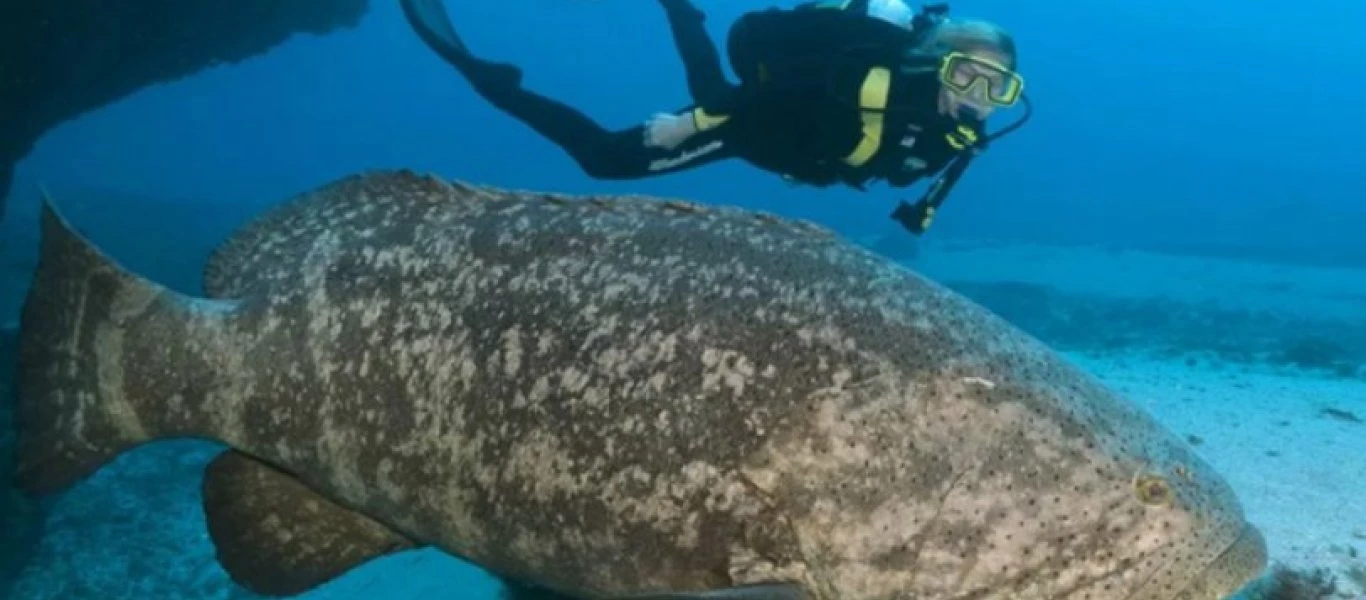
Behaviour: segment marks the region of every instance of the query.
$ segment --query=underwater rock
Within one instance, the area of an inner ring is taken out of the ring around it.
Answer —
[[[1164,357],[1184,357],[1189,361],[1197,356],[1222,362],[1267,365],[1324,371],[1343,377],[1364,376],[1357,367],[1366,362],[1366,319],[1350,320],[1289,317],[1268,311],[1256,311],[1212,306],[1155,298],[1119,298],[1063,292],[1056,288],[1036,283],[1005,281],[944,281],[945,285],[996,312],[1018,327],[1061,350],[1090,352],[1125,351],[1151,352]]]
[[[273,209],[235,233],[208,261],[203,298],[174,293],[114,263],[45,204],[41,261],[23,311],[19,481],[34,494],[64,489],[143,441],[182,436],[216,439],[232,447],[211,462],[203,483],[204,515],[221,563],[234,580],[259,594],[288,595],[314,588],[375,557],[433,545],[513,580],[582,598],[730,589],[736,599],[804,593],[855,600],[980,595],[983,589],[1034,597],[1112,599],[1146,597],[1177,588],[1199,598],[1226,596],[1262,571],[1266,546],[1225,481],[1172,432],[1043,345],[966,298],[815,225],[742,209],[638,197],[577,197],[470,186],[400,171],[368,173],[333,182]]]
[[[102,472],[45,503],[46,516],[41,539],[28,550],[28,568],[21,572],[11,591],[14,600],[266,600],[246,592],[226,578],[216,560],[211,545],[203,543],[204,523],[198,488],[205,464],[223,449],[218,445],[191,440],[177,440],[133,450]]]
[[[356,24],[367,9],[368,0],[232,0],[171,2],[147,0],[123,0],[103,3],[86,0],[7,1],[0,6],[0,129],[0,215],[9,190],[14,166],[46,131],[68,119],[117,100],[145,86],[182,77],[222,63],[240,61],[269,50],[294,34],[302,32],[321,34]]]
[[[42,516],[37,503],[13,488],[9,474],[15,471],[15,440],[13,434],[13,371],[15,364],[18,333],[14,328],[0,328],[0,473],[5,474],[0,480],[0,598],[7,598],[7,591],[19,572],[24,566],[41,534],[42,526]]]
[[[1274,565],[1267,575],[1253,584],[1239,596],[1243,600],[1327,600],[1335,597],[1338,589],[1335,576],[1326,568],[1307,570],[1294,569],[1278,563]]]
[[[18,160],[17,158],[12,159],[2,158],[6,153],[0,153],[0,220],[3,220],[8,197],[12,186],[12,181],[16,164]]]
[[[1278,358],[1283,363],[1300,369],[1329,371],[1344,377],[1353,377],[1359,369],[1358,357],[1353,357],[1350,349],[1341,342],[1326,336],[1307,335],[1296,337],[1286,340]]]

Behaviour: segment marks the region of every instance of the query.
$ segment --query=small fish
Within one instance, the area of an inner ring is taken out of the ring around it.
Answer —
[[[1363,423],[1363,420],[1351,411],[1339,409],[1331,407],[1321,409],[1320,414],[1345,422],[1356,423]]]

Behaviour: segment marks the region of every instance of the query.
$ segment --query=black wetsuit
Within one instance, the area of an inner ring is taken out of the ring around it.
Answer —
[[[743,80],[741,86],[731,86],[722,75],[719,58],[701,23],[703,16],[688,0],[659,0],[666,10],[694,101],[711,113],[739,114],[732,137],[738,145],[753,141],[740,155],[750,162],[807,183],[819,185],[838,182],[862,189],[868,180],[883,179],[893,186],[906,186],[944,167],[960,150],[949,144],[949,137],[962,141],[960,126],[979,137],[985,134],[981,122],[960,122],[939,113],[938,58],[912,58],[909,54],[912,38],[905,28],[865,14],[863,6],[847,9],[816,8],[814,1],[793,9],[774,8],[746,13],[729,29],[727,47],[732,70]],[[857,166],[843,160],[864,135],[858,103],[862,79],[874,67],[890,67],[893,72],[879,149],[868,161]]]
[[[905,186],[945,165],[955,152],[944,139],[957,124],[937,112],[938,80],[932,69],[921,73],[895,72],[888,102],[897,109],[887,114],[881,146],[871,158],[856,167],[843,161],[864,135],[858,104],[859,86],[870,67],[898,65],[905,47],[905,31],[893,24],[865,15],[834,9],[772,9],[745,14],[731,29],[728,38],[729,59],[743,83],[735,86],[725,79],[717,52],[703,25],[704,16],[686,0],[659,0],[667,15],[695,103],[682,110],[724,116],[724,122],[701,130],[673,149],[647,145],[644,124],[618,131],[606,129],[576,109],[521,87],[521,71],[514,66],[478,59],[465,48],[449,25],[439,0],[403,0],[408,19],[424,40],[462,73],[485,99],[564,149],[590,176],[603,179],[633,179],[685,170],[728,158],[738,158],[798,182],[820,186],[843,183],[860,188],[871,179],[884,179],[893,185]],[[761,63],[766,73],[751,72]],[[909,159],[916,168],[904,168]]]

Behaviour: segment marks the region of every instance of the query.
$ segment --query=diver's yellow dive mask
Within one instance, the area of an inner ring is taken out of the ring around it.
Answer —
[[[952,91],[966,97],[1004,107],[1012,106],[1019,99],[1024,87],[1024,79],[1012,70],[994,61],[965,53],[956,51],[948,54],[941,60],[939,75],[941,82]]]

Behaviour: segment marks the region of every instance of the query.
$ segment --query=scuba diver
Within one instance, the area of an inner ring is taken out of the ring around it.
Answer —
[[[1024,98],[1013,39],[1001,29],[987,22],[949,20],[946,5],[932,5],[915,14],[899,0],[840,0],[746,13],[731,26],[726,44],[731,67],[742,82],[735,86],[724,77],[718,52],[705,30],[703,13],[686,0],[661,0],[684,68],[693,102],[677,112],[656,114],[643,123],[618,132],[606,129],[574,108],[521,87],[521,68],[476,57],[454,31],[441,0],[400,0],[406,18],[422,40],[468,80],[480,96],[564,149],[591,178],[635,179],[680,171],[735,157],[793,182],[822,187],[841,183],[862,191],[870,181],[883,180],[895,187],[906,187],[932,173],[943,172],[917,204],[901,201],[891,217],[917,236],[925,231],[946,195],[973,157],[992,141],[1024,124],[1030,113],[1006,129],[987,136],[983,123],[990,113]]]

